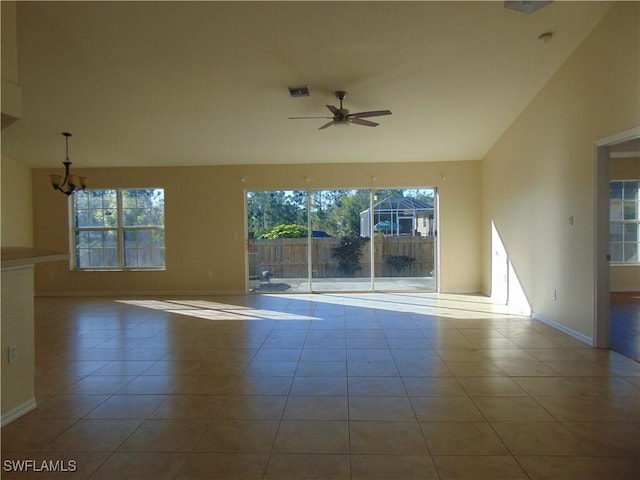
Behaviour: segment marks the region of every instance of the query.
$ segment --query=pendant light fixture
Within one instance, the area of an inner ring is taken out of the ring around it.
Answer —
[[[72,163],[69,159],[69,149],[68,145],[69,139],[73,134],[64,131],[61,135],[65,136],[66,150],[66,159],[63,163],[65,170],[64,178],[60,175],[54,174],[50,175],[53,188],[60,191],[66,195],[69,196],[81,190],[86,190],[86,181],[87,177],[72,175],[70,173],[70,167]]]

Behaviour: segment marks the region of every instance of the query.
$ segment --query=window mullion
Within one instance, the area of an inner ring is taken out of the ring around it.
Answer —
[[[74,200],[68,197],[67,200],[68,202],[67,207],[68,209],[70,222],[69,223],[69,252],[71,252],[70,259],[70,267],[73,271],[78,268],[77,251],[76,253],[77,243],[77,233],[79,229],[76,222],[76,208]]]
[[[125,269],[126,267],[125,263],[124,246],[124,238],[123,215],[123,198],[122,200],[123,190],[121,189],[117,189],[117,204],[118,222],[117,233],[118,255],[118,263],[121,269]]]

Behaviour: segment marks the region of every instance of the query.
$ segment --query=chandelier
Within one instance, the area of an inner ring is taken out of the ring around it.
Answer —
[[[72,163],[69,159],[69,149],[68,145],[69,139],[73,134],[64,131],[61,135],[65,136],[66,148],[66,159],[63,163],[65,170],[64,178],[60,175],[54,174],[50,175],[53,188],[60,191],[66,195],[69,196],[81,190],[86,190],[86,181],[87,177],[72,175],[70,173],[70,167]]]

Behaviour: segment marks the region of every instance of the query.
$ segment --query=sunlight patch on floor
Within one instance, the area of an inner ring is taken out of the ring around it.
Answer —
[[[281,312],[273,310],[258,309],[245,306],[227,303],[213,302],[202,300],[127,300],[121,299],[116,302],[157,310],[161,310],[169,313],[194,317],[210,320],[322,320],[319,318],[306,315]]]
[[[510,312],[506,305],[495,304],[489,297],[478,295],[424,293],[329,293],[327,294],[283,294],[263,295],[275,298],[286,298],[293,301],[298,300],[311,301],[320,304],[327,304],[351,307],[358,307],[435,316],[439,317],[479,319],[494,318],[522,318],[522,315],[517,315]]]

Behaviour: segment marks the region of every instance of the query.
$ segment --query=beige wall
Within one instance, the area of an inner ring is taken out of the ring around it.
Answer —
[[[34,373],[33,286],[33,267],[2,270],[0,288],[2,297],[1,306],[1,329],[0,336],[2,343],[1,375],[2,379],[2,424],[11,421],[35,406],[33,377]],[[6,247],[33,247],[33,224],[31,174],[30,168],[2,154],[1,161],[1,246]],[[16,347],[16,361],[8,364],[8,349],[10,345]]]
[[[483,291],[490,291],[491,280],[490,261],[491,221],[495,223],[535,315],[572,331],[586,339],[593,337],[594,319],[594,141],[640,124],[638,59],[640,54],[639,35],[640,3],[623,1],[615,6],[533,100],[482,161],[483,217]],[[552,289],[557,291],[557,300],[552,299]]]
[[[2,154],[1,162],[1,246],[10,246],[33,247],[33,223],[31,185],[31,173],[30,168]]]
[[[6,80],[15,84],[18,84],[18,69],[17,46],[16,8],[16,2],[3,0],[0,7],[1,15],[1,63],[2,79]]]
[[[2,356],[0,363],[1,373],[1,394],[2,426],[36,407],[34,383],[35,363],[33,308],[33,266],[25,266],[20,268],[3,269],[1,273],[2,283],[1,293],[2,311],[1,320]],[[15,358],[9,363],[9,347],[15,348]]]
[[[640,266],[636,265],[615,265],[610,267],[610,290],[615,292],[626,291],[632,291],[636,292],[640,291]],[[613,180],[640,180],[640,158],[615,158],[610,160],[610,178]]]
[[[21,89],[18,83],[17,27],[16,24],[16,1],[1,0],[0,4],[1,34],[0,48],[1,46],[1,85],[2,93],[1,97],[2,123],[2,128],[4,128],[17,120],[21,115],[22,106],[21,97]]]
[[[161,187],[165,189],[166,239],[166,272],[70,272],[68,266],[60,262],[38,266],[36,270],[36,294],[120,292],[193,292],[236,293],[245,291],[245,191],[260,189],[309,189],[338,188],[437,187],[440,195],[441,287],[444,292],[478,292],[480,288],[480,161],[463,161],[448,163],[321,165],[229,166],[157,168],[114,168],[85,170],[92,188],[119,187]],[[48,188],[50,169],[33,169],[34,197],[34,231],[36,247],[68,252],[68,202],[63,195]],[[207,270],[213,270],[213,278],[207,278]]]

